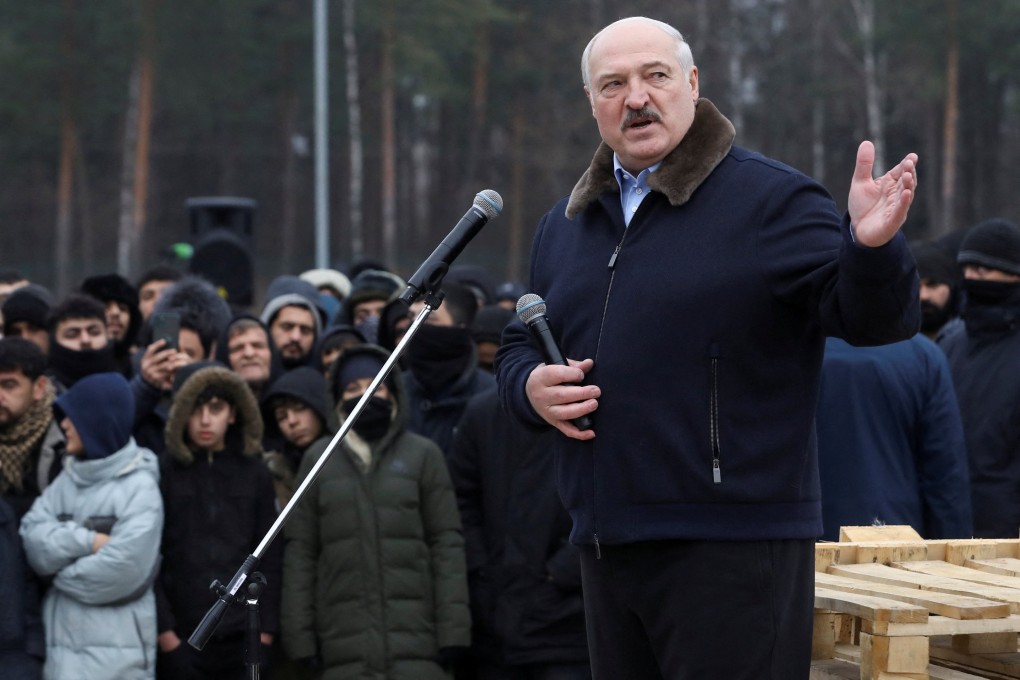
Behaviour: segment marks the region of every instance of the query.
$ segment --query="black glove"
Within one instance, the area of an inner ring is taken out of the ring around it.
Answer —
[[[439,662],[444,670],[449,670],[459,661],[463,659],[468,655],[469,647],[465,646],[448,646],[439,649]]]

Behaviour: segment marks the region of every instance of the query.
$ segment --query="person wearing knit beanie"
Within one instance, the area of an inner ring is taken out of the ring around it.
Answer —
[[[357,328],[369,343],[376,343],[379,338],[379,321],[381,313],[388,300],[406,285],[400,277],[388,271],[376,269],[367,269],[360,272],[352,281],[351,294],[345,299],[342,313],[344,322]]]
[[[1020,281],[1020,227],[1006,219],[994,218],[982,222],[974,226],[963,239],[957,259],[958,263],[963,266],[965,278],[1007,281]]]
[[[13,291],[2,304],[3,329],[5,336],[18,336],[34,342],[45,354],[49,351],[49,334],[47,328],[47,320],[55,301],[49,290],[39,284],[29,284]]]
[[[949,362],[964,430],[969,466],[974,538],[991,538],[1016,534],[1020,521],[1020,452],[1020,421],[1016,417],[1020,404],[1020,313],[1020,227],[1004,219],[990,219],[971,228],[961,242],[957,260],[963,269],[961,323],[944,331],[938,341]]]

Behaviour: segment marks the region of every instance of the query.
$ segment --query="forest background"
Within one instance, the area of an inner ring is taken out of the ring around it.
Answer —
[[[735,123],[738,143],[783,161],[821,180],[843,209],[858,142],[875,140],[879,166],[893,164],[910,150],[919,153],[920,191],[905,230],[911,239],[935,238],[989,217],[1020,219],[1020,0],[632,0],[332,0],[328,3],[330,264],[342,269],[369,255],[407,276],[428,254],[484,188],[496,189],[505,200],[503,215],[484,229],[457,262],[486,266],[497,280],[526,279],[528,251],[537,220],[574,184],[591,159],[599,137],[581,86],[578,58],[596,30],[623,15],[644,15],[670,22],[688,38],[700,70],[701,92]],[[198,196],[240,196],[258,201],[253,240],[258,291],[276,274],[300,272],[313,266],[315,218],[313,0],[0,0],[0,268],[14,268],[63,295],[86,275],[118,270],[132,279],[167,255],[169,245],[191,239],[185,199]]]

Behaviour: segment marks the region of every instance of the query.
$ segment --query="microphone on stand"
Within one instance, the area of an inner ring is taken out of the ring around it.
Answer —
[[[496,191],[489,189],[477,193],[472,206],[428,258],[408,280],[408,286],[400,298],[410,304],[427,292],[434,292],[438,289],[450,266],[467,244],[489,220],[499,215],[503,207],[503,200]]]
[[[568,362],[560,350],[554,338],[546,316],[547,304],[538,294],[530,293],[521,297],[516,304],[517,317],[527,325],[542,352],[547,364],[557,364],[568,366]],[[587,413],[571,420],[581,431],[593,428],[591,419]]]

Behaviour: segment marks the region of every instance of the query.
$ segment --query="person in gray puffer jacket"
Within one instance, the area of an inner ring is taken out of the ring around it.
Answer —
[[[163,509],[158,483],[159,469],[154,453],[137,445],[130,434],[134,415],[133,395],[127,382],[119,373],[100,373],[83,378],[55,401],[54,410],[68,441],[64,472],[45,490],[22,520],[20,531],[29,563],[39,575],[54,577],[42,608],[47,654],[43,678],[116,678],[126,680],[154,677],[156,652],[156,608],[152,586],[158,562]]]

